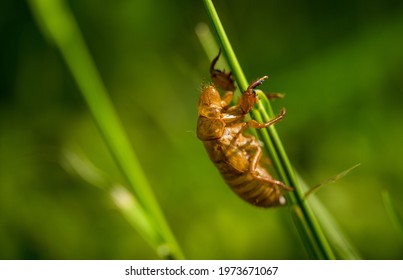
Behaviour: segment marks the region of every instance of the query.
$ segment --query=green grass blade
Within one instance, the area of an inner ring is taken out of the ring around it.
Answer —
[[[303,193],[300,187],[277,132],[274,126],[267,127],[269,128],[258,130],[267,150],[273,161],[273,165],[282,181],[296,190],[289,192],[287,196],[292,216],[302,240],[311,258],[320,259],[335,259],[334,254],[325,236],[321,227],[311,209],[303,198]],[[234,77],[241,91],[247,90],[248,83],[234,52],[217,13],[211,0],[203,0],[208,15],[211,23],[215,31],[223,52],[231,68]],[[252,110],[251,114],[252,118],[260,122],[266,122],[274,117],[273,111],[269,102],[264,95],[258,105],[259,110]]]
[[[280,139],[274,126],[270,126],[265,130],[259,130],[258,132],[261,136],[267,150],[273,162],[273,165],[282,181],[288,185],[294,188],[294,192],[288,192],[287,196],[290,208],[291,216],[303,243],[310,257],[316,259],[335,259],[334,254],[314,213],[304,198],[304,192],[297,179],[283,147]],[[252,111],[252,117],[259,122],[266,122],[273,118],[268,115],[274,116],[270,103],[266,96],[260,91],[257,93],[260,100],[258,104],[259,110]]]
[[[83,154],[79,154],[71,151],[66,150],[63,155],[61,162],[63,167],[71,174],[80,178],[91,185],[107,191],[110,197],[118,209],[129,224],[136,228],[140,235],[154,248],[163,248],[162,244],[165,242],[156,229],[157,227],[151,224],[152,218],[150,218],[136,198],[124,187],[111,181],[106,174],[99,169],[87,158]],[[157,252],[162,251],[164,250],[157,250]]]
[[[165,244],[164,238],[156,229],[157,227],[152,222],[154,219],[147,213],[137,199],[124,187],[119,185],[115,185],[109,188],[110,190],[109,194],[115,204],[121,213],[124,217],[139,233],[148,243],[156,249],[157,253],[160,257],[167,258],[171,258],[174,256],[170,256],[170,251],[169,246]]]
[[[170,250],[167,257],[181,259],[183,255],[167,223],[153,194],[146,177],[137,159],[119,119],[117,114],[110,100],[105,87],[87,49],[74,17],[63,0],[29,0],[29,3],[36,18],[46,35],[53,41],[60,51],[66,63],[78,85],[89,108],[95,122],[117,164],[131,187],[134,194],[144,211],[152,219],[151,224],[157,227],[157,231],[164,237],[164,244],[168,246]]]
[[[223,53],[231,69],[237,83],[241,91],[245,91],[249,84],[237,59],[234,51],[223,27],[213,4],[211,0],[203,0],[206,8],[207,13],[213,26],[215,30],[221,46],[223,50]]]
[[[196,25],[195,31],[204,50],[208,57],[210,61],[214,59],[217,55],[217,51],[219,48],[218,44],[216,42],[215,38],[211,32],[207,24],[203,22],[200,23]],[[217,67],[221,68],[225,68],[221,64],[223,60],[221,58],[217,63]],[[224,66],[228,67],[228,64]]]
[[[317,218],[321,225],[336,255],[339,259],[352,260],[361,259],[360,255],[356,249],[345,235],[342,230],[332,216],[323,205],[315,195],[314,193],[309,196],[309,203],[315,213]],[[309,189],[307,185],[302,179],[301,177],[297,175],[298,180],[300,183],[301,188],[305,191]],[[347,170],[350,171],[358,166],[357,165]]]
[[[357,164],[335,175],[310,188],[309,189],[309,190],[305,192],[304,197],[304,199],[306,199],[311,195],[316,192],[323,187],[330,184],[335,182],[339,180],[345,176],[351,171],[359,166],[361,164]]]

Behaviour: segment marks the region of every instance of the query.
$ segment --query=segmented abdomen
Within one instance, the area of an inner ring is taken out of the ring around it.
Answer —
[[[258,167],[257,174],[252,174],[249,172],[241,172],[228,165],[227,166],[217,165],[220,172],[226,182],[237,195],[244,200],[256,206],[266,208],[276,206],[284,205],[286,201],[278,185],[266,181],[263,179],[272,179],[265,169]]]

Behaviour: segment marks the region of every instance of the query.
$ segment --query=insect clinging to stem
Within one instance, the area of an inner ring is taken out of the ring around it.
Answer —
[[[262,154],[262,150],[258,140],[253,136],[243,134],[249,128],[261,129],[273,125],[285,117],[286,112],[284,107],[278,116],[265,123],[260,123],[254,120],[244,121],[244,117],[250,112],[257,101],[257,97],[254,89],[263,83],[267,76],[258,79],[251,83],[244,92],[236,105],[230,106],[235,88],[231,73],[215,69],[215,65],[221,53],[211,62],[210,73],[214,84],[203,84],[198,105],[197,137],[202,141],[211,160],[215,164],[225,181],[236,194],[244,200],[256,206],[265,208],[284,205],[286,201],[283,192],[293,190],[282,182],[273,178],[266,169],[261,166],[260,161]],[[226,91],[221,98],[217,86]]]

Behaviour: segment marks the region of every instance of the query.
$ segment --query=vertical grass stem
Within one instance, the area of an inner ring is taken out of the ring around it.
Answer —
[[[289,193],[287,198],[289,203],[292,216],[298,231],[310,257],[316,259],[335,259],[334,254],[321,228],[312,211],[303,198],[303,194],[295,175],[287,155],[276,130],[274,126],[267,127],[259,132],[267,150],[273,161],[273,165],[282,181],[288,185],[294,187],[294,191]],[[211,0],[203,0],[206,10],[223,52],[231,68],[234,77],[241,91],[245,91],[248,86],[248,82],[237,59],[214,6]],[[274,115],[269,102],[263,94],[258,105],[258,110],[252,110],[251,114],[252,118],[260,122],[268,122]]]

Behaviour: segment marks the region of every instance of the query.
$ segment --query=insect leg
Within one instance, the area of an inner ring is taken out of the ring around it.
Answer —
[[[249,148],[254,148],[255,152],[252,158],[251,158],[249,170],[252,174],[256,173],[256,168],[258,164],[262,154],[262,150],[260,146],[256,141],[252,141],[252,143],[250,143]]]
[[[287,186],[282,182],[278,180],[276,180],[270,177],[260,175],[257,169],[262,153],[262,150],[260,146],[257,142],[253,141],[249,147],[255,149],[255,153],[251,159],[250,162],[249,172],[254,178],[268,183],[276,185],[286,190],[292,191],[294,189],[292,188]]]
[[[220,69],[215,69],[215,66],[218,60],[221,53],[221,49],[220,49],[218,54],[213,60],[210,66],[210,74],[213,81],[215,85],[225,90],[231,91],[235,91],[235,86],[234,81],[232,77],[232,73],[219,70]]]
[[[234,95],[234,92],[232,91],[228,91],[222,96],[221,101],[221,106],[224,108],[228,107],[232,100]]]
[[[212,60],[210,67],[210,73],[212,77],[215,73],[217,71],[221,72],[220,70],[216,70],[215,67],[216,64],[221,54],[221,49],[220,47],[218,55]]]
[[[264,81],[264,80],[268,79],[268,76],[264,76],[262,77],[257,79],[248,86],[247,91],[248,91],[252,90],[261,85]]]
[[[266,94],[265,94],[268,99],[271,100],[278,99],[282,99],[284,98],[284,94],[282,93],[268,93]]]
[[[279,115],[277,116],[273,119],[267,122],[262,124],[254,120],[251,120],[247,122],[247,125],[245,129],[249,127],[255,128],[258,129],[265,128],[276,123],[285,117],[286,112],[285,108],[282,108]]]

